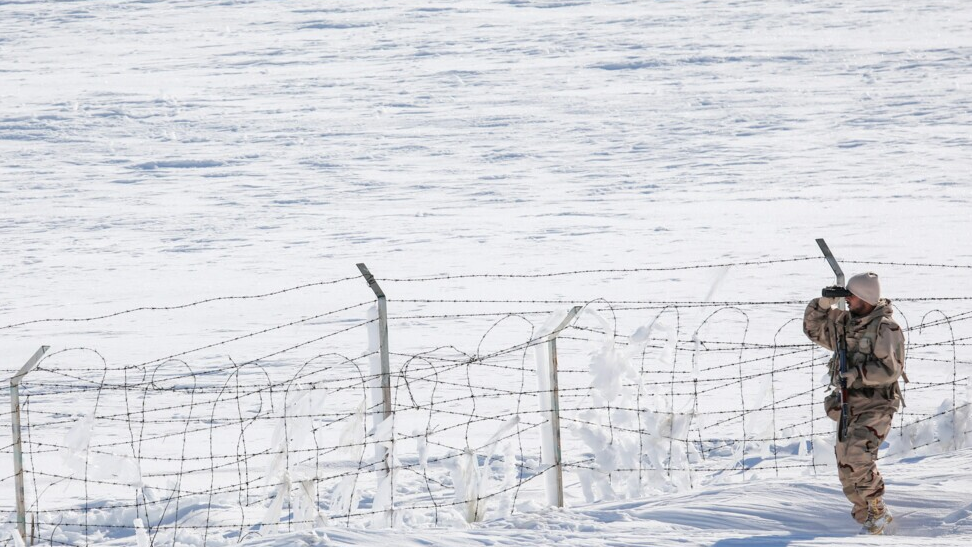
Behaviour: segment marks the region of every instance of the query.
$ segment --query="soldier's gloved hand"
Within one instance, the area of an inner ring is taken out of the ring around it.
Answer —
[[[817,299],[817,304],[819,308],[823,310],[827,310],[831,308],[836,301],[836,299],[829,297],[821,297]]]
[[[848,385],[854,382],[859,376],[859,371],[855,366],[854,368],[850,368],[845,372],[840,374],[840,377],[846,380],[846,382]]]

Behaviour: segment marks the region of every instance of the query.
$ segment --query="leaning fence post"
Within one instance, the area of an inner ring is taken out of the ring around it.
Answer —
[[[556,341],[559,334],[574,318],[581,310],[582,306],[574,306],[567,314],[558,326],[547,335],[547,346],[549,394],[549,429],[553,460],[552,464],[553,478],[548,484],[553,486],[554,496],[550,501],[555,503],[556,507],[564,507],[563,468],[560,422],[559,391],[557,345]]]
[[[837,286],[844,287],[845,283],[845,277],[843,272],[824,239],[820,238],[815,241],[834,272]],[[837,425],[837,440],[841,441],[846,430],[846,424],[848,407],[846,401],[847,394],[845,380],[840,379],[841,399],[841,405],[842,409],[840,419]],[[838,309],[842,311],[846,311],[846,301],[844,297],[840,297],[837,301]],[[845,369],[841,368],[839,372],[843,373]]]
[[[19,384],[22,378],[32,371],[50,347],[42,345],[20,370],[10,380],[10,390],[13,454],[15,478],[15,490],[18,530],[25,543],[27,542],[25,491],[23,471],[19,392]]]
[[[841,287],[844,287],[845,283],[845,276],[824,239],[816,239],[817,243],[829,264],[833,270],[836,278],[836,284]],[[846,302],[845,298],[841,297],[837,300],[839,310],[846,311]]]
[[[357,263],[358,268],[377,298],[378,316],[378,336],[380,364],[380,382],[383,404],[382,421],[390,419],[392,415],[392,408],[389,351],[388,340],[388,324],[386,296],[369,270],[364,263]],[[383,466],[379,471],[379,487],[384,479],[393,481],[392,462],[389,461],[389,452],[380,444],[377,444],[377,455]],[[385,509],[389,526],[393,525],[393,506]],[[393,482],[389,486],[390,492],[394,492]]]

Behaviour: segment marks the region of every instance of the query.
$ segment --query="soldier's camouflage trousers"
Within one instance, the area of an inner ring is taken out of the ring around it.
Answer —
[[[889,433],[894,411],[889,409],[864,411],[859,414],[852,413],[844,442],[837,442],[836,451],[839,477],[845,495],[853,504],[852,515],[859,523],[863,523],[867,517],[866,500],[884,496],[884,482],[876,464],[879,447]]]

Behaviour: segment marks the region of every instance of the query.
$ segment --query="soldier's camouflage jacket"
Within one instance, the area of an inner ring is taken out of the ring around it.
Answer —
[[[818,303],[819,299],[814,299],[807,306],[804,317],[804,331],[810,340],[831,351],[836,349],[838,336],[846,332],[848,372],[852,375],[848,378],[848,400],[852,415],[870,411],[895,412],[900,407],[901,395],[898,380],[904,374],[905,354],[905,339],[900,327],[893,319],[890,301],[882,299],[871,313],[858,319],[848,312],[830,308],[821,308]],[[829,417],[836,420],[840,417],[836,391],[824,401]],[[830,363],[831,382],[835,386],[839,386],[838,362],[835,357]]]

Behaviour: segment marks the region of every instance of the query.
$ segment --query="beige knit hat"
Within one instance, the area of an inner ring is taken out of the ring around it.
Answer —
[[[877,305],[880,299],[880,285],[878,275],[873,272],[866,272],[855,275],[848,281],[846,286],[847,290],[859,298],[872,305]]]

